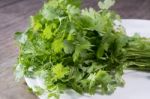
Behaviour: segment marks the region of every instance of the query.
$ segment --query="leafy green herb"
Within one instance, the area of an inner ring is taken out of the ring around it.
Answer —
[[[150,42],[149,38],[143,38],[137,35],[130,37],[127,36],[122,26],[115,24],[115,21],[120,22],[119,15],[112,11],[108,10],[115,2],[114,0],[107,0],[99,1],[100,10],[96,11],[92,8],[87,9],[87,8],[80,10],[81,0],[49,0],[49,2],[45,3],[41,11],[34,16],[31,17],[31,24],[28,28],[28,30],[22,33],[18,31],[15,36],[16,40],[19,44],[20,49],[20,53],[18,59],[18,65],[16,65],[16,78],[27,77],[39,77],[43,79],[45,83],[45,89],[40,88],[36,87],[38,95],[44,93],[48,93],[48,97],[50,98],[54,97],[58,99],[60,95],[64,90],[68,89],[72,89],[81,94],[84,93],[94,94],[98,91],[101,94],[109,94],[113,93],[117,86],[123,86],[124,82],[122,78],[123,72],[124,69],[129,68],[144,70],[150,70]]]
[[[98,6],[102,9],[108,9],[115,4],[115,0],[101,0],[98,4]]]

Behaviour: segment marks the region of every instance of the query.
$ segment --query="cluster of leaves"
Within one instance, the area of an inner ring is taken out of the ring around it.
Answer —
[[[96,11],[92,8],[87,9],[87,8],[81,10],[80,8],[81,0],[50,0],[49,2],[45,3],[43,8],[36,15],[31,17],[31,24],[28,29],[24,32],[17,32],[15,36],[19,44],[20,49],[20,53],[18,59],[18,64],[16,67],[16,77],[19,78],[26,76],[27,77],[39,77],[44,79],[45,87],[44,92],[48,92],[50,98],[52,97],[59,98],[60,93],[67,89],[72,89],[81,94],[84,93],[94,94],[98,92],[102,94],[111,94],[115,90],[117,86],[121,86],[125,83],[122,78],[123,72],[127,65],[131,65],[131,67],[145,66],[150,65],[145,63],[145,57],[149,60],[150,52],[148,52],[150,48],[147,48],[150,44],[146,39],[134,36],[135,37],[130,37],[126,36],[125,32],[122,26],[115,24],[115,21],[120,22],[120,17],[114,12],[107,9],[114,4],[114,0],[108,0],[100,1],[99,4],[100,10]],[[142,49],[144,45],[144,50]]]

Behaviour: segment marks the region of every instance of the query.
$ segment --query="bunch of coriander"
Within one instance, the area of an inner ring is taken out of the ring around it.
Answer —
[[[25,32],[17,32],[15,37],[19,45],[20,52],[18,58],[18,62],[15,68],[16,72],[16,77],[19,78],[26,77],[33,78],[39,77],[43,79],[45,88],[44,89],[37,86],[37,90],[32,90],[40,94],[47,92],[49,97],[54,97],[58,99],[61,93],[68,89],[72,89],[81,94],[85,93],[94,94],[98,92],[101,94],[110,94],[119,86],[123,86],[124,82],[122,78],[123,73],[124,69],[129,68],[144,70],[149,70],[150,66],[150,42],[148,38],[143,38],[137,35],[132,37],[128,37],[124,29],[121,25],[115,23],[121,21],[119,15],[109,9],[116,1],[112,0],[99,1],[98,5],[100,9],[97,11],[92,8],[87,8],[81,9],[81,0],[50,0],[45,3],[43,8],[34,16],[31,17],[31,24]]]

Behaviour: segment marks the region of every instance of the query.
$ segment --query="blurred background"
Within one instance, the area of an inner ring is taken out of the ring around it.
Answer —
[[[13,71],[13,67],[16,61],[17,56],[18,52],[14,39],[14,33],[17,31],[24,31],[27,26],[28,26],[29,20],[29,16],[33,15],[41,8],[43,4],[43,0],[0,0],[0,99],[38,99],[33,94],[28,92],[26,84],[23,81],[19,83],[15,82]],[[118,0],[114,7],[111,8],[120,14],[122,18],[129,19],[150,19],[150,0]],[[93,7],[98,10],[97,4],[97,0],[84,0],[83,7]]]

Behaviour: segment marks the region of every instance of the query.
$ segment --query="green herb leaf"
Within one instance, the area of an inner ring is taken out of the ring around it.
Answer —
[[[64,75],[68,75],[69,71],[69,68],[68,67],[64,67],[60,62],[58,65],[57,63],[54,67],[53,65],[52,72],[54,73],[54,77],[57,79],[61,79],[62,78],[66,76]]]
[[[101,2],[100,0],[98,4],[99,8],[104,9],[108,9],[115,4],[115,0],[101,0]]]

